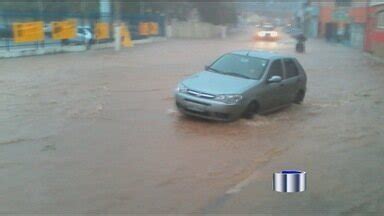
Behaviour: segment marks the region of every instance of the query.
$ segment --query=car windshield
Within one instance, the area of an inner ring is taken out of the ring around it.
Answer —
[[[268,60],[260,58],[248,56],[239,55],[235,54],[226,54],[220,58],[209,67],[211,71],[224,74],[246,78],[259,80],[263,74],[268,63]]]
[[[273,31],[274,29],[274,27],[270,26],[264,26],[263,29],[265,31]]]

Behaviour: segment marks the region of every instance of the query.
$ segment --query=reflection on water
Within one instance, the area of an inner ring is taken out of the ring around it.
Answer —
[[[236,136],[245,138],[251,135],[257,135],[274,132],[277,126],[283,122],[288,122],[295,119],[295,117],[289,116],[297,113],[292,109],[283,108],[279,111],[265,115],[255,115],[253,119],[244,119],[242,118],[232,122],[225,122],[207,120],[183,115],[176,111],[171,113],[169,112],[166,113],[174,117],[174,126],[176,131],[178,135],[187,134],[193,134],[201,136],[207,136],[219,138],[223,137],[236,135]]]
[[[252,43],[252,47],[253,49],[270,50],[275,50],[288,49],[293,47],[291,42],[287,41],[278,41],[274,42],[270,41],[257,41]]]
[[[279,48],[278,43],[276,42],[269,42],[263,41],[259,41],[254,43],[253,44],[253,48],[256,49],[267,49],[267,50],[271,49],[275,49]]]
[[[263,136],[272,135],[276,133],[280,127],[312,119],[317,116],[326,109],[331,108],[326,105],[322,106],[316,103],[308,102],[303,104],[286,106],[272,112],[256,115],[251,119],[245,119],[241,118],[233,122],[228,122],[226,123],[215,121],[206,120],[198,118],[186,116],[180,113],[175,109],[168,109],[166,113],[174,119],[173,123],[176,133],[181,136],[194,134],[193,135],[214,137],[218,139],[225,137],[230,137],[235,135],[239,138],[246,138],[263,135]]]

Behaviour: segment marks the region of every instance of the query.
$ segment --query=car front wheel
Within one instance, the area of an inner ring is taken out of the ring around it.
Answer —
[[[303,102],[305,95],[305,91],[301,90],[299,91],[298,91],[295,97],[294,102],[294,103],[299,104],[301,104]]]
[[[255,113],[256,114],[258,111],[259,106],[258,103],[255,101],[254,101],[250,103],[247,107],[243,114],[243,117],[249,119],[251,119]]]

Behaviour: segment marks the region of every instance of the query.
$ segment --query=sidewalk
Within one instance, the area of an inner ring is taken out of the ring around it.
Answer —
[[[54,46],[36,49],[34,48],[19,49],[13,48],[11,51],[3,50],[0,51],[0,59],[5,58],[20,57],[27,56],[42,55],[62,53],[73,52],[78,52],[87,51],[87,49],[85,45],[76,45],[72,46]],[[152,37],[150,38],[142,39],[138,40],[134,40],[132,41],[134,45],[137,45],[150,43],[164,41],[168,39],[164,37]],[[109,43],[95,44],[91,46],[91,50],[105,49],[114,47],[114,41]]]

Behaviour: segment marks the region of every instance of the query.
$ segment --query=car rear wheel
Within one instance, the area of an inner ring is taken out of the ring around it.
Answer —
[[[249,119],[251,119],[255,113],[256,114],[258,112],[259,106],[257,102],[255,101],[254,101],[250,103],[247,107],[243,114],[243,117]]]
[[[305,91],[301,90],[299,91],[298,91],[295,97],[294,102],[294,103],[299,104],[301,104],[303,102],[305,95]]]

